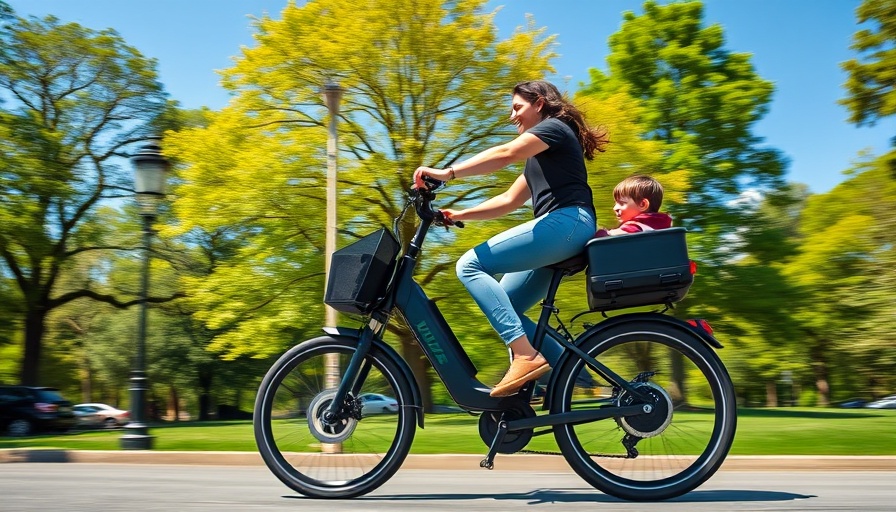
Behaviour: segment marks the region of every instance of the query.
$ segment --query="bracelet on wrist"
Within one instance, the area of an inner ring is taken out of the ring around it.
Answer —
[[[454,166],[449,166],[447,169],[449,173],[449,181],[452,180],[454,180],[456,178],[455,171],[453,167]]]

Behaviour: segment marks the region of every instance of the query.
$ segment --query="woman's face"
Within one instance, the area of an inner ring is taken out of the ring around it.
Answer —
[[[543,119],[540,111],[543,101],[539,99],[535,104],[530,103],[520,95],[514,95],[512,98],[512,105],[510,119],[512,123],[516,126],[518,133],[522,133],[539,123]]]

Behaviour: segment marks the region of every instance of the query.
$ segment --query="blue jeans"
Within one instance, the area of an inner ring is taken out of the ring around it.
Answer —
[[[503,232],[468,251],[457,262],[457,275],[506,345],[526,334],[531,343],[537,324],[524,316],[525,312],[543,299],[548,289],[553,271],[542,267],[570,258],[582,252],[586,242],[594,236],[596,220],[589,208],[573,206],[559,209]],[[555,362],[560,353],[560,346],[546,337],[541,350],[550,363]],[[495,278],[502,274],[500,281]]]

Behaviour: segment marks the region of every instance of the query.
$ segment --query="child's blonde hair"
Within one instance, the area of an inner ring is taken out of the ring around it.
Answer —
[[[614,188],[613,195],[615,200],[619,201],[626,198],[639,202],[646,198],[649,202],[648,212],[658,212],[661,206],[663,199],[663,187],[658,181],[651,177],[646,175],[634,175],[626,178],[622,181]]]

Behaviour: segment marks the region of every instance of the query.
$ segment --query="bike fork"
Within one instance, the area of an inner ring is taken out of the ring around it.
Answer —
[[[375,330],[380,323],[371,319],[371,325],[363,329],[359,338],[357,348],[351,358],[332,401],[322,415],[323,422],[328,425],[337,423],[346,398],[350,393],[356,395],[370,370],[370,363],[364,361],[373,343]]]

